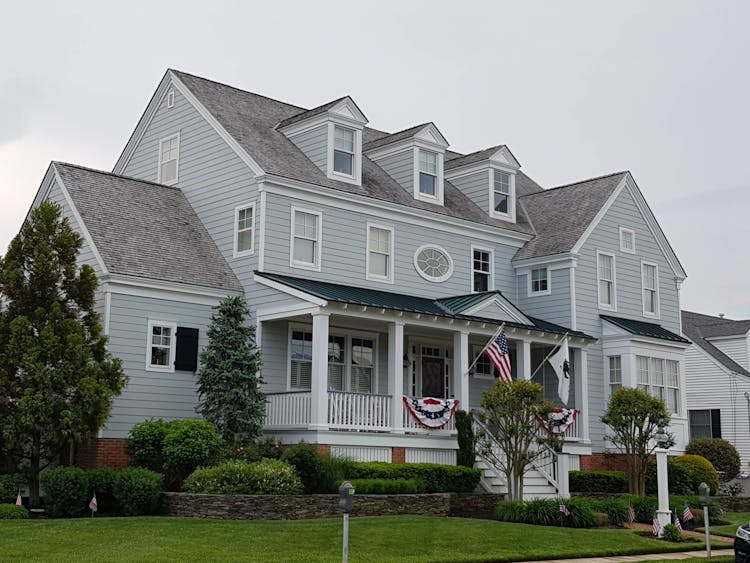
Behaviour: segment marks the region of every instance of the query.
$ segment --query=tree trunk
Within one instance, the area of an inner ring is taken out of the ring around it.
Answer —
[[[29,474],[29,478],[28,482],[30,494],[30,508],[40,508],[39,484],[40,450],[40,440],[38,436],[33,437],[33,444],[30,459]]]

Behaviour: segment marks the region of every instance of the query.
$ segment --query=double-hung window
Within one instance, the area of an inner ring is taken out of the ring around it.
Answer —
[[[642,262],[642,283],[643,305],[643,314],[651,316],[658,316],[658,265]]]
[[[294,330],[292,332],[290,350],[290,381],[289,385],[291,390],[308,390],[311,388],[312,366],[312,331]]]
[[[689,410],[689,417],[690,439],[715,438],[721,438],[721,413],[720,409],[708,409],[704,410]]]
[[[146,369],[149,371],[159,371],[174,372],[174,367],[176,344],[176,339],[177,325],[174,323],[159,321],[149,321],[148,326],[148,335],[147,358]]]
[[[345,336],[329,334],[328,353],[328,389],[333,390],[341,391],[345,390],[346,362],[346,348],[345,344],[346,340]]]
[[[549,292],[549,270],[545,267],[540,268],[531,269],[531,294],[543,294]]]
[[[598,253],[597,261],[598,263],[598,284],[599,306],[608,309],[616,309],[615,262],[614,256],[610,254]]]
[[[335,173],[342,174],[350,177],[354,175],[355,149],[356,137],[354,130],[338,126],[334,126],[334,143],[333,168]]]
[[[291,266],[318,270],[320,269],[321,239],[322,234],[321,223],[322,217],[321,213],[292,208],[291,260]]]
[[[612,356],[608,357],[609,385],[610,395],[622,387],[622,369],[621,356]]]
[[[370,225],[368,223],[367,279],[392,282],[393,280],[393,258],[394,248],[393,229],[389,228]]]
[[[472,348],[472,353],[475,360],[474,366],[472,369],[473,376],[480,379],[493,379],[496,375],[496,369],[491,362],[487,354],[483,352],[483,347],[479,345],[474,345]]]
[[[663,400],[669,413],[679,413],[680,402],[679,397],[679,363],[674,360],[641,356],[636,356],[637,370],[637,387],[653,396]]]
[[[508,214],[510,209],[510,175],[496,170],[494,172],[494,184],[493,188],[494,198],[494,211],[503,214]]]
[[[158,180],[160,183],[170,185],[176,183],[178,179],[179,149],[180,140],[179,133],[175,135],[161,140],[159,144],[159,157]]]
[[[474,248],[472,251],[472,288],[474,292],[485,292],[492,290],[492,253],[488,250]]]
[[[634,254],[635,252],[635,234],[633,230],[620,227],[620,250],[627,253]]]
[[[437,197],[438,157],[436,153],[424,150],[419,150],[419,193],[431,197]]]
[[[235,213],[235,241],[234,252],[235,256],[247,254],[251,254],[254,248],[253,244],[254,240],[254,203],[236,208]]]

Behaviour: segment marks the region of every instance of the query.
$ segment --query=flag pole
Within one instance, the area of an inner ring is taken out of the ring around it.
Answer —
[[[543,367],[545,362],[559,349],[566,340],[570,333],[566,332],[559,344],[556,345],[552,350],[542,361],[537,367],[531,375],[529,379],[533,378],[533,377],[539,370],[539,369]]]
[[[465,373],[462,375],[464,376],[468,375],[473,367],[475,366],[478,361],[490,345],[500,333],[503,329],[506,323],[504,321],[495,333],[491,337],[480,352],[469,366]]]

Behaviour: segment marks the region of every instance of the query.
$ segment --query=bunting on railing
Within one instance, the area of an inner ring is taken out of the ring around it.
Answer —
[[[547,429],[554,433],[561,434],[565,432],[573,423],[577,416],[578,412],[576,409],[560,408],[555,408],[548,416],[547,420],[544,424]]]
[[[451,419],[458,405],[458,400],[454,399],[443,399],[428,397],[422,398],[403,396],[403,400],[408,410],[417,421],[424,427],[435,429],[441,428],[447,424]]]

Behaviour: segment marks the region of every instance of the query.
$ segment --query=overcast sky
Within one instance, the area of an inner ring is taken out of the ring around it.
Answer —
[[[750,2],[569,2],[418,2],[414,1],[274,2],[76,2],[0,2],[0,254],[17,232],[51,159],[110,171],[166,69],[171,67],[309,108],[350,93],[376,128],[395,131],[426,121],[434,121],[457,152],[468,152],[505,142],[528,174],[546,188],[625,169],[630,169],[689,275],[682,292],[683,309],[750,319],[750,251],[750,140]]]

